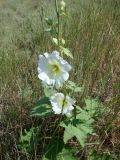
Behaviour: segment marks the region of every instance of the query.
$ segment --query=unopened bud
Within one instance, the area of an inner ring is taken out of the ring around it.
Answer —
[[[60,3],[61,10],[63,11],[65,7],[65,5],[66,5],[64,1],[62,0]]]

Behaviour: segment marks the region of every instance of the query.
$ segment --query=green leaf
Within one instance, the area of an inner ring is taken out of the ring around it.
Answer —
[[[78,159],[74,156],[73,155],[73,150],[69,147],[70,148],[66,147],[64,148],[63,148],[62,152],[58,154],[57,159],[58,160],[76,160]]]
[[[53,20],[49,18],[45,18],[47,24],[51,26],[52,24],[53,26]]]
[[[65,47],[60,46],[61,52],[68,56],[68,57],[73,58],[73,56],[69,49],[67,48],[63,48]]]
[[[58,39],[56,38],[52,38],[53,42],[58,46]],[[65,41],[66,40],[62,39],[62,45],[65,45]]]
[[[102,104],[101,102],[96,99],[91,99],[93,98],[89,99],[91,98],[87,99],[85,99],[86,107],[85,108],[88,112],[90,115],[91,116],[97,116],[97,117],[102,115],[103,113],[108,112],[109,112],[109,109]]]
[[[90,150],[87,160],[117,160],[117,159],[114,155],[106,153],[97,153],[97,151],[93,150],[91,152]]]
[[[44,97],[40,100],[39,100],[33,109],[31,113],[31,116],[35,116],[42,117],[50,115],[50,114],[52,111],[50,102],[48,97]]]
[[[94,121],[92,117],[88,114],[89,113],[84,110],[80,109],[82,111],[76,116],[76,120],[77,119],[83,123],[87,125],[89,125],[93,123]]]
[[[43,31],[48,32],[52,33],[53,32],[52,28],[48,28]]]
[[[86,139],[87,139],[88,134],[92,134],[93,130],[92,125],[91,127],[93,120],[86,111],[83,110],[80,114],[77,115],[75,120],[72,121],[72,123],[67,124],[63,122],[62,121],[61,126],[65,128],[64,135],[64,142],[67,143],[67,141],[74,137],[78,138],[77,139],[80,143],[82,147],[84,147]]]
[[[83,87],[78,87],[75,83],[71,81],[67,81],[66,86],[67,89],[71,90],[71,91],[76,93],[81,92],[79,93],[83,92]]]
[[[64,138],[64,142],[67,143],[67,141],[74,137],[76,137],[80,143],[82,147],[83,145],[84,147],[84,139],[86,138],[86,134],[85,136],[83,132],[82,132],[76,127],[70,124],[67,126],[63,125],[64,129],[65,127]]]
[[[67,80],[67,84],[72,87],[74,88],[78,86],[74,83],[74,82],[69,80],[68,82]]]
[[[58,45],[58,41],[57,38],[52,38],[53,42],[57,45]]]
[[[63,142],[63,141],[60,140],[60,139],[56,141],[55,139],[53,140],[52,140],[50,144],[47,146],[45,155],[44,156],[42,160],[76,160],[78,159],[74,156],[75,150],[74,150],[70,147],[67,145],[66,147]],[[57,141],[57,145],[56,143]],[[57,147],[58,145],[58,149]]]
[[[35,150],[39,141],[39,128],[31,128],[30,131],[24,130],[24,133],[21,133],[20,138],[18,145],[19,149],[23,150],[21,151],[31,152]]]
[[[77,92],[82,92],[83,90],[83,88],[81,87],[76,87],[74,90],[74,92],[79,93]]]
[[[65,41],[62,37],[62,45],[65,45]]]
[[[56,93],[56,91],[53,86],[47,86],[44,88],[44,92],[45,96],[50,97],[54,94]]]
[[[50,143],[45,146],[45,151],[44,156],[42,160],[57,160],[57,156],[62,150],[64,146],[64,143],[58,136],[55,140],[55,136],[51,141],[50,139]]]

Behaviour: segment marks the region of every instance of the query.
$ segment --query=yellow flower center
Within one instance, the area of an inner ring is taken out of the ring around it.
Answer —
[[[61,70],[60,66],[57,64],[51,64],[52,69],[52,73],[55,75],[59,74]]]
[[[65,100],[60,100],[60,105],[64,108],[68,106],[68,102]]]
[[[69,104],[68,103],[67,101],[64,101],[63,107],[65,107]]]

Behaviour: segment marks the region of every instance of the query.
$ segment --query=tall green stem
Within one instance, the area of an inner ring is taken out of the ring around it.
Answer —
[[[58,31],[57,35],[58,43],[58,49],[60,50],[61,36],[61,29],[60,25],[61,23],[61,19],[58,7],[58,2],[59,1],[55,0],[55,5],[57,17],[58,23],[58,27],[57,25]]]

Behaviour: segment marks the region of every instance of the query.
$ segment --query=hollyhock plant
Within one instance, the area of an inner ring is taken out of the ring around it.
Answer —
[[[50,99],[50,103],[51,101],[52,108],[55,114],[60,114],[67,115],[67,116],[71,115],[71,111],[75,108],[73,106],[75,102],[76,101],[68,96],[66,96],[62,93],[58,93],[54,94]]]
[[[38,68],[38,78],[48,85],[52,85],[57,89],[61,87],[66,80],[68,80],[69,76],[69,73],[68,73],[71,69],[71,68],[70,64],[61,57],[60,58],[59,53],[60,52],[54,51],[50,54],[48,53],[44,53],[44,55],[39,55]]]
[[[91,99],[86,99],[87,95],[86,94],[84,98],[84,93],[85,89],[84,85],[81,87],[72,81],[68,81],[69,77],[69,73],[72,68],[70,64],[65,60],[63,58],[64,55],[70,58],[74,58],[70,50],[66,46],[66,41],[64,38],[64,29],[63,31],[64,23],[64,17],[67,16],[66,11],[66,3],[62,0],[55,0],[55,9],[56,13],[57,21],[52,18],[46,18],[47,25],[48,29],[47,27],[44,31],[50,33],[51,39],[58,51],[53,51],[50,53],[44,53],[41,55],[39,55],[38,64],[37,71],[38,69],[38,77],[41,81],[42,86],[44,94],[38,101],[35,106],[32,110],[31,116],[39,117],[41,118],[45,118],[44,120],[48,122],[49,121],[52,123],[48,129],[51,129],[50,136],[45,145],[43,157],[42,159],[49,159],[54,158],[53,149],[55,149],[55,155],[56,159],[74,159],[73,154],[73,148],[71,152],[66,150],[69,145],[69,141],[74,142],[73,136],[75,139],[75,146],[79,143],[83,147],[87,144],[86,140],[88,139],[88,135],[93,133],[94,130],[92,126],[93,120],[93,116],[99,111],[97,110],[91,113],[91,109],[97,108],[98,102]],[[69,152],[71,156],[68,155],[64,157],[65,152]],[[73,98],[78,96],[78,101]],[[56,147],[56,141],[58,146],[60,145],[60,148]],[[64,145],[61,145],[61,142],[64,142]],[[51,151],[51,145],[53,148]],[[79,85],[81,82],[79,80]],[[53,117],[54,113],[56,115]],[[79,105],[80,102],[80,107]]]

